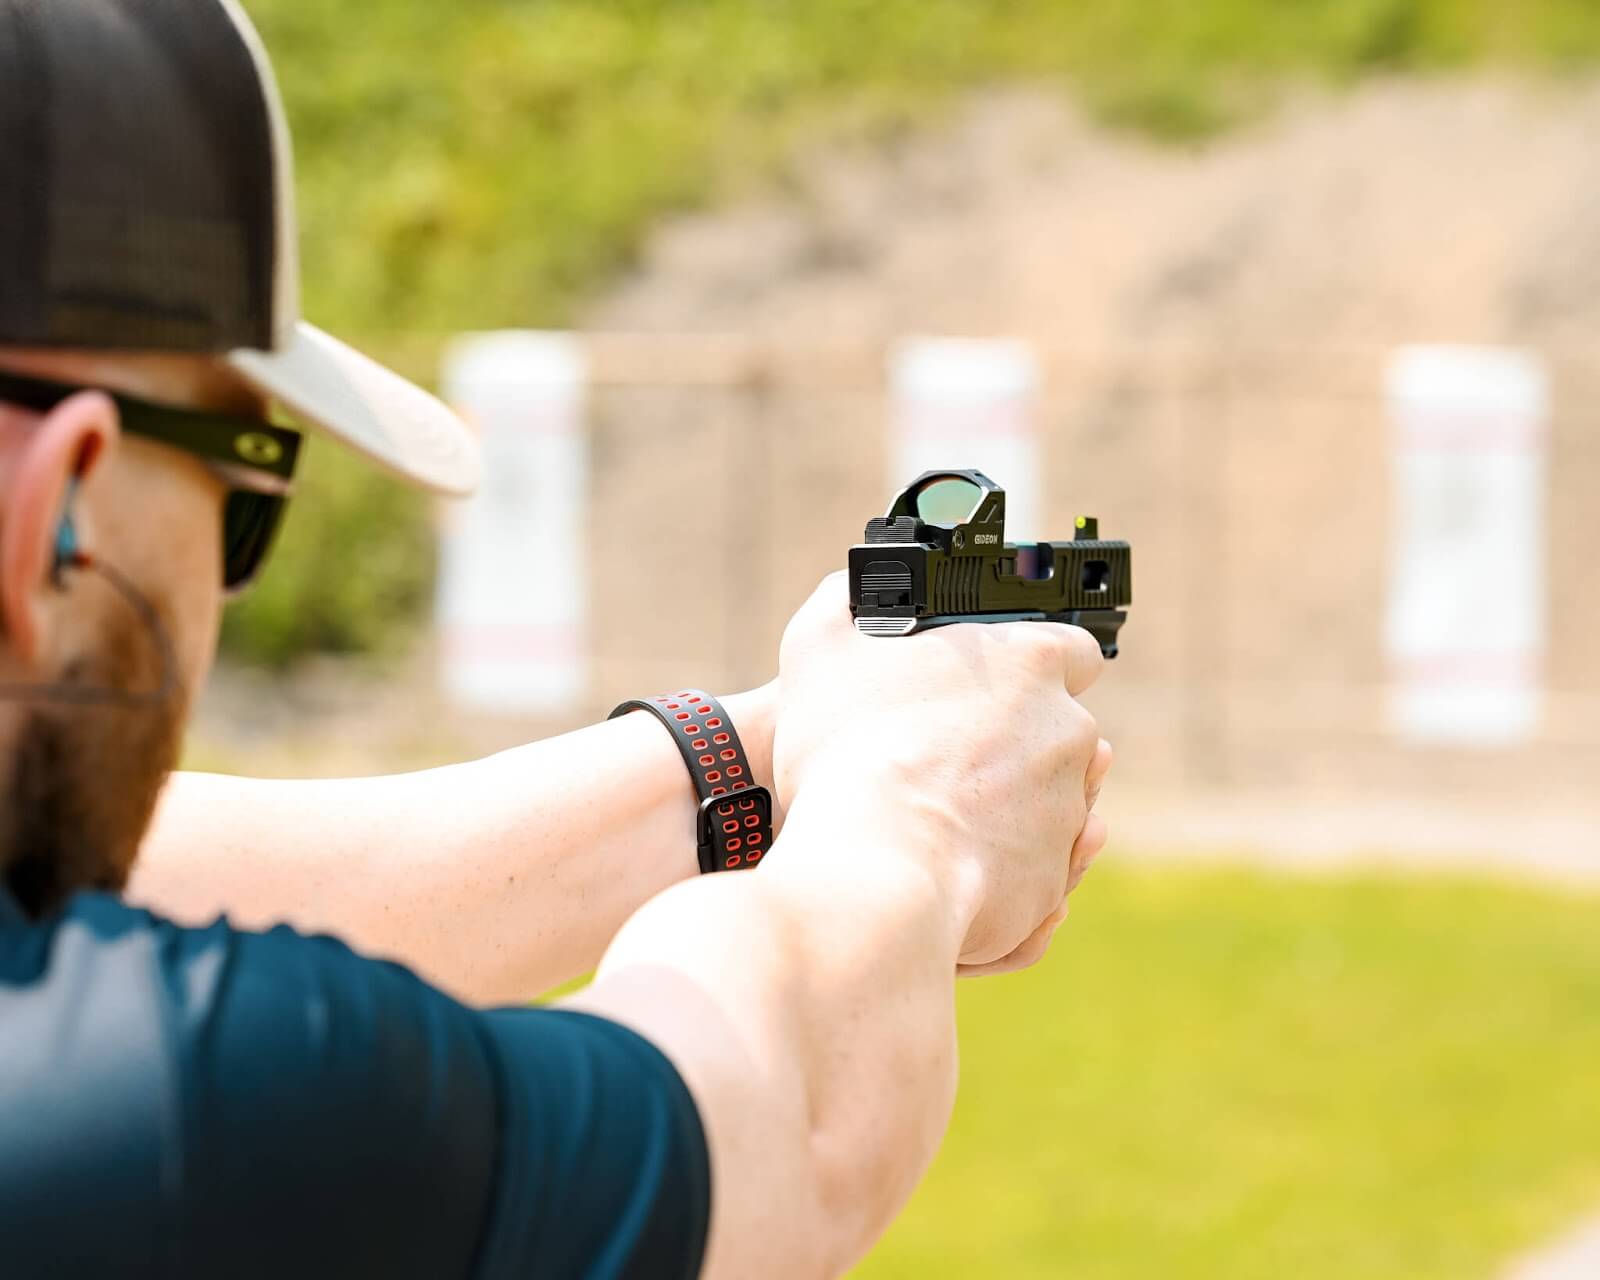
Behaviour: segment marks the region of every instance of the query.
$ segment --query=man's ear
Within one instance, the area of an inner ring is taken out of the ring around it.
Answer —
[[[34,663],[44,650],[49,611],[46,607],[53,584],[57,536],[71,484],[87,478],[119,437],[118,412],[109,395],[87,391],[73,395],[46,414],[20,445],[0,511],[0,618],[14,655],[24,663]]]

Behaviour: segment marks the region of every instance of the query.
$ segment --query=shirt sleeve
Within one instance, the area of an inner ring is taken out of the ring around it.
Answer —
[[[72,977],[56,999],[73,1035],[52,1041],[53,1096],[74,1098],[70,1113],[55,1118],[89,1135],[118,1127],[149,1130],[139,1149],[155,1152],[129,1181],[92,1159],[56,1161],[52,1185],[31,1187],[29,1201],[86,1207],[80,1187],[123,1198],[150,1235],[143,1251],[165,1274],[250,1277],[379,1275],[402,1278],[570,1276],[585,1280],[687,1280],[699,1272],[709,1214],[710,1169],[698,1112],[675,1069],[648,1041],[606,1019],[551,1010],[472,1011],[397,966],[360,958],[340,943],[280,929],[258,935],[228,929],[183,930],[103,899],[57,930],[41,961],[44,988],[55,970]],[[129,1088],[116,1064],[116,1047],[131,1038],[145,1047],[126,1070],[161,1076]],[[107,1116],[136,1098],[148,1114]],[[73,1134],[54,1133],[54,1150],[73,1151]],[[102,1086],[89,1095],[71,1086],[74,1077]],[[97,1009],[109,1010],[101,1033],[93,1025]]]

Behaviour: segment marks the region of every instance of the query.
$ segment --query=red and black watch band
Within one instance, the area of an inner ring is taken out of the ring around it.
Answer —
[[[689,689],[652,698],[628,700],[615,707],[608,719],[639,710],[650,712],[667,727],[688,768],[699,800],[696,836],[701,873],[754,867],[764,857],[772,842],[772,798],[768,789],[755,782],[751,767],[731,719],[717,700],[701,690]]]

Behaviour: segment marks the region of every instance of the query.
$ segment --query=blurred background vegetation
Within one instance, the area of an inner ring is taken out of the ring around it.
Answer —
[[[1600,56],[1600,7],[1585,0],[1138,0],[494,0],[363,0],[358,37],[344,8],[317,0],[245,0],[275,59],[297,148],[306,313],[427,383],[446,335],[463,329],[564,326],[580,301],[627,264],[652,220],[670,210],[721,198],[778,177],[798,140],[833,134],[893,134],[937,112],[967,88],[999,82],[1060,83],[1102,121],[1180,143],[1205,137],[1267,108],[1282,86],[1305,81],[1337,85],[1378,73],[1433,72],[1490,64],[1560,75]],[[226,649],[235,658],[281,667],[310,652],[389,652],[406,645],[431,598],[433,566],[427,504],[327,448],[315,450],[272,572],[228,617]]]

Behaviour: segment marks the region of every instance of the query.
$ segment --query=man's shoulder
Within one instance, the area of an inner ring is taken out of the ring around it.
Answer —
[[[696,1107],[669,1061],[633,1032],[596,1016],[550,1010],[470,1011],[399,966],[363,958],[335,940],[279,930],[187,929],[103,895],[82,895],[48,923],[0,922],[0,1239],[27,1238],[54,1277],[101,1274],[112,1257],[119,1274],[494,1276],[537,1273],[680,1277],[697,1272],[709,1213],[709,1163]],[[82,1231],[85,1204],[94,1203],[95,1231]]]
[[[106,894],[83,893],[47,921],[0,923],[0,1037],[12,1050],[0,1057],[0,1109],[45,1091],[93,1098],[95,1082],[115,1077],[115,1095],[125,1102],[165,1097],[182,1110],[166,1119],[189,1139],[217,1111],[247,1103],[251,1116],[260,1116],[264,1103],[295,1101],[295,1111],[276,1115],[280,1125],[311,1107],[341,1106],[348,1124],[352,1100],[338,1097],[347,1088],[368,1104],[383,1100],[382,1092],[419,1088],[415,1078],[446,1061],[459,1068],[463,1058],[485,1071],[482,1046],[470,1012],[399,965],[360,956],[335,938],[301,934],[283,925],[264,931],[238,930],[223,917],[206,927],[184,927]]]
[[[25,1129],[29,1100],[60,1094],[60,1102],[47,1108],[54,1115],[105,1075],[116,1074],[122,1094],[154,1095],[166,1092],[169,1030],[162,1010],[170,1002],[161,978],[175,930],[155,917],[102,894],[80,894],[59,913],[44,921],[24,921],[15,911],[0,923],[0,1036],[8,1050],[0,1059],[0,1112]],[[19,1129],[0,1121],[0,1133],[14,1135]]]
[[[334,938],[302,935],[284,926],[261,932],[237,930],[223,917],[204,927],[184,927],[105,893],[79,893],[53,916],[36,922],[0,915],[0,1020],[6,1042],[32,1050],[0,1059],[0,1089],[101,1065],[109,1069],[181,1057],[192,1038],[205,1036],[211,1053],[240,1018],[266,1033],[281,1018],[274,1039],[303,1039],[320,1028],[312,1009],[327,1010],[333,997],[357,995],[370,1006],[374,987],[387,988],[391,1013],[410,1001],[446,1000],[400,966],[364,959]]]
[[[497,1109],[486,1059],[471,1014],[402,968],[361,958],[337,941],[276,929],[261,934],[235,930],[223,919],[206,928],[187,929],[105,895],[84,894],[47,922],[0,924],[0,1174],[0,1222],[23,1229],[59,1256],[150,1258],[155,1273],[170,1274],[176,1254],[218,1263],[229,1254],[230,1236],[268,1234],[275,1263],[294,1271],[312,1258],[386,1257],[385,1241],[406,1237],[405,1230],[376,1229],[397,1210],[455,1216],[457,1229],[428,1233],[438,1274],[466,1275],[493,1179]],[[76,1225],[92,1199],[98,1226],[86,1237]],[[61,1266],[54,1274],[93,1274],[93,1267]],[[397,1266],[390,1274],[423,1274]]]
[[[83,893],[50,919],[26,922],[8,901],[0,907],[0,1042],[7,1046],[0,1056],[0,1216],[7,1238],[25,1239],[19,1269],[28,1275],[28,1250],[63,1260],[63,1275],[112,1247],[130,1259],[129,1274],[160,1272],[159,1242],[169,1237],[172,1190],[182,1171],[183,1099],[175,1008],[163,975],[173,932],[164,922],[104,895]],[[89,1202],[96,1204],[95,1230],[81,1228]]]

